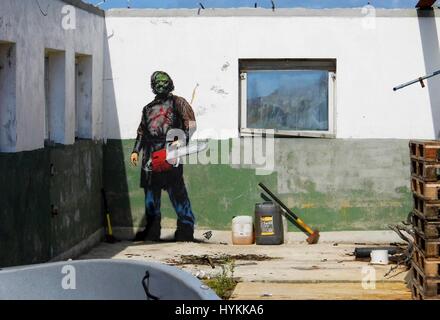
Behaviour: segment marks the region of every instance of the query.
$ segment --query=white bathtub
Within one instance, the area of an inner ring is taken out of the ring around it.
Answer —
[[[29,299],[48,300],[56,299],[61,300],[152,300],[156,297],[160,300],[219,300],[218,296],[210,289],[204,285],[196,278],[190,274],[177,268],[157,263],[121,260],[84,260],[49,263],[34,265],[0,269],[0,299],[29,300]],[[149,277],[145,277],[148,271]],[[146,291],[150,294],[148,298]]]

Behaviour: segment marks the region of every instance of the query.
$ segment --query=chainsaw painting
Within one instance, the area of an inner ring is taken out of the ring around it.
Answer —
[[[132,164],[136,165],[138,161],[138,155],[142,152],[142,164],[140,184],[145,193],[145,204],[146,228],[136,234],[134,241],[160,241],[161,221],[161,191],[166,190],[177,215],[177,228],[175,234],[175,241],[193,241],[195,217],[191,207],[183,176],[183,165],[176,161],[167,160],[167,151],[172,150],[177,150],[181,147],[185,147],[196,127],[194,113],[189,103],[184,98],[171,94],[175,87],[171,78],[166,72],[158,71],[151,76],[151,88],[155,96],[154,100],[143,108],[140,124],[138,128],[136,142],[131,157]]]

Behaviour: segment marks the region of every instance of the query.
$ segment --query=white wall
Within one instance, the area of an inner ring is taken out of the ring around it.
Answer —
[[[435,138],[440,129],[440,77],[430,80],[427,88],[422,89],[417,85],[393,93],[392,87],[440,67],[440,57],[436,28],[440,28],[440,19],[417,18],[415,10],[381,11],[373,22],[363,17],[360,10],[332,10],[327,12],[320,10],[287,10],[255,16],[248,16],[249,10],[232,9],[216,16],[215,12],[206,17],[203,10],[199,17],[196,10],[112,10],[107,12],[106,23],[108,41],[104,97],[106,120],[106,134],[108,138],[134,138],[143,106],[153,98],[149,85],[149,77],[154,70],[166,70],[174,79],[177,94],[190,101],[193,90],[199,84],[193,106],[196,111],[199,129],[229,130],[222,138],[238,136],[239,93],[238,62],[239,58],[337,58],[337,81],[336,130],[338,138]]]
[[[45,123],[44,56],[45,48],[55,49],[65,52],[65,91],[66,95],[64,109],[65,131],[61,142],[65,144],[72,144],[75,140],[74,134],[75,98],[75,53],[93,55],[93,86],[93,110],[92,114],[93,130],[93,138],[98,139],[102,137],[102,93],[104,29],[104,17],[76,8],[74,12],[76,19],[76,28],[72,30],[63,28],[63,21],[68,23],[73,21],[62,20],[73,11],[61,11],[69,8],[67,3],[57,0],[0,0],[0,41],[8,41],[16,43],[17,58],[16,117],[16,130],[17,140],[14,152],[44,148]]]

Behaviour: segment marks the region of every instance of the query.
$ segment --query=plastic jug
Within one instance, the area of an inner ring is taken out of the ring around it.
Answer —
[[[253,216],[237,216],[232,219],[232,243],[235,245],[250,245],[254,243],[255,236],[254,235]]]

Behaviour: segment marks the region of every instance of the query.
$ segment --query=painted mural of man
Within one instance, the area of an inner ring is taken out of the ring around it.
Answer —
[[[196,126],[194,113],[189,103],[183,98],[172,94],[174,87],[172,79],[165,71],[155,71],[151,77],[151,88],[155,96],[154,100],[143,108],[141,121],[137,131],[137,138],[131,156],[131,163],[137,166],[139,154],[142,150],[142,165],[140,186],[145,190],[145,202],[146,228],[136,234],[134,241],[160,241],[161,223],[161,190],[166,190],[177,215],[177,228],[175,234],[175,241],[194,241],[194,227],[195,219],[184,182],[182,165],[173,166],[169,164],[162,155],[166,144],[178,145],[176,138],[169,134],[170,130],[177,129],[183,130],[187,143]],[[153,169],[149,166],[153,160]],[[150,169],[145,170],[148,166]]]

